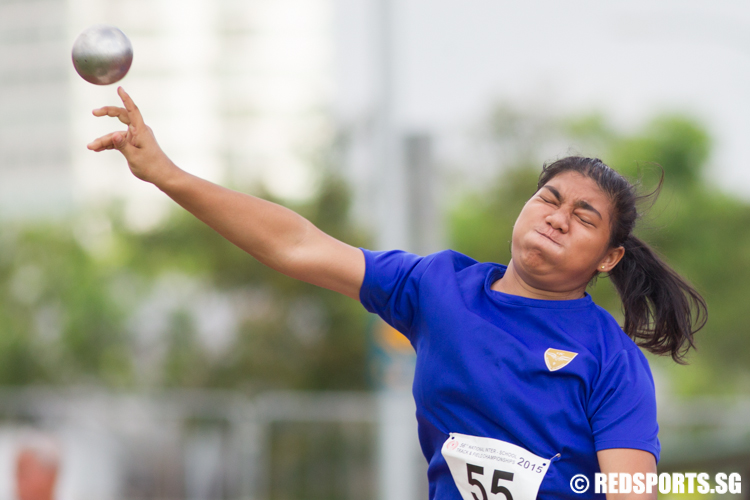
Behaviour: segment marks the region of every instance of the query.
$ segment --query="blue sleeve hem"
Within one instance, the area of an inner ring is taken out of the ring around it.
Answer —
[[[649,452],[654,456],[657,463],[658,464],[660,456],[660,450],[652,444],[647,442],[630,440],[607,440],[595,443],[595,448],[597,452],[607,449],[621,448],[632,449],[636,449]]]
[[[359,297],[360,301],[367,311],[371,313],[376,313],[369,300],[369,294],[370,282],[372,275],[372,253],[368,250],[360,247],[360,250],[363,252],[365,260],[365,273],[362,285],[360,286]]]

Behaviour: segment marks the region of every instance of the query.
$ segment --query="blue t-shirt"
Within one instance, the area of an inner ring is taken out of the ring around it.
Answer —
[[[646,358],[609,313],[594,303],[588,293],[581,299],[559,301],[532,299],[491,290],[491,285],[505,274],[506,266],[493,263],[480,263],[451,249],[424,257],[401,251],[375,252],[363,249],[367,267],[360,293],[361,304],[408,337],[417,354],[413,393],[416,403],[420,445],[428,461],[429,499],[462,500],[440,449],[452,432],[502,440],[521,447],[540,457],[552,459],[538,493],[539,499],[575,498],[605,498],[593,493],[594,472],[600,472],[596,451],[612,448],[633,448],[651,452],[658,462],[660,449],[653,378]],[[577,353],[564,367],[552,370],[544,359],[548,349]],[[586,474],[593,486],[583,495],[571,493],[570,479],[577,474]]]

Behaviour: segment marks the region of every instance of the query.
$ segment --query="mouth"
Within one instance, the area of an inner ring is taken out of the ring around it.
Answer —
[[[553,243],[558,246],[563,246],[549,236],[537,230],[536,232]]]

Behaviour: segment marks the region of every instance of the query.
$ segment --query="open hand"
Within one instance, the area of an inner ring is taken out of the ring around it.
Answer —
[[[127,130],[114,132],[101,137],[88,144],[88,149],[97,152],[112,149],[118,149],[126,159],[133,174],[140,179],[157,184],[176,168],[159,146],[151,129],[145,124],[138,108],[123,88],[119,87],[117,91],[125,107],[107,106],[93,110],[93,115],[99,117],[106,116],[118,118],[120,122],[128,126]]]

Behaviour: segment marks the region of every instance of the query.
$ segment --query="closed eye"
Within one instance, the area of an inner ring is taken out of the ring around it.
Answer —
[[[549,200],[545,198],[540,196],[540,200],[541,198],[544,202],[552,204],[555,204],[555,202],[551,200]]]
[[[590,222],[586,220],[579,216],[578,215],[579,220],[585,224],[592,226],[594,225]]]

